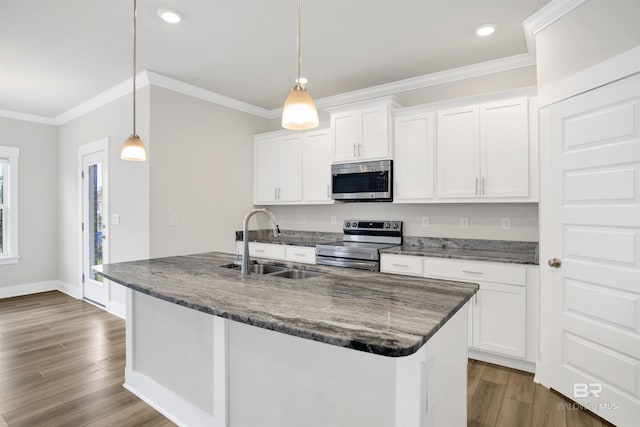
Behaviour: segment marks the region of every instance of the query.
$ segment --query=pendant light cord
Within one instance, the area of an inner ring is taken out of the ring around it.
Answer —
[[[134,10],[133,33],[133,135],[136,135],[136,43],[137,21],[137,1],[133,0]]]
[[[301,70],[301,0],[297,0],[297,87],[301,86],[300,80]]]

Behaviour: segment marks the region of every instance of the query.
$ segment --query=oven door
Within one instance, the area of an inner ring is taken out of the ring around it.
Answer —
[[[332,199],[340,201],[392,201],[393,197],[392,191],[393,187],[392,168],[392,160],[384,160],[386,161],[367,162],[344,164],[332,165]]]

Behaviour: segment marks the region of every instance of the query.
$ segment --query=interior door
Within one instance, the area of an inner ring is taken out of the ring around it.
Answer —
[[[108,288],[102,276],[98,275],[90,268],[95,265],[102,265],[108,258],[108,245],[106,245],[108,216],[106,197],[106,174],[105,161],[106,151],[100,151],[82,156],[82,194],[83,216],[81,229],[83,234],[83,292],[84,298],[99,305],[106,306],[108,299]]]
[[[545,178],[541,203],[542,266],[541,270],[542,316],[550,315],[548,339],[540,344],[549,348],[548,381],[552,387],[604,418],[620,426],[636,425],[640,417],[640,75],[635,75],[551,105],[541,112],[541,136],[547,137],[548,154],[549,176]]]

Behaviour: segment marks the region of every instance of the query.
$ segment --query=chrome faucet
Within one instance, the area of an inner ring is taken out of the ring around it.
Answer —
[[[243,221],[243,248],[241,270],[241,275],[249,275],[250,256],[249,255],[248,227],[248,223],[250,218],[255,214],[261,212],[271,217],[274,237],[280,236],[280,230],[275,217],[273,213],[267,209],[263,208],[260,209],[254,209],[249,212],[245,217]]]

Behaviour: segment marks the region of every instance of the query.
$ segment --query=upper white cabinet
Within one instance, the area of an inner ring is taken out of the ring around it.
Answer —
[[[391,158],[392,148],[390,130],[390,109],[392,104],[386,103],[381,105],[377,105],[344,111],[335,112],[331,113],[331,132],[334,157],[334,162],[384,159]]]
[[[254,204],[269,204],[294,203],[302,201],[302,148],[300,135],[290,135],[263,139],[258,137],[254,139]]]
[[[302,141],[303,187],[302,186],[303,203],[333,203],[331,195],[331,161],[332,157],[330,129],[324,129],[303,133]]]
[[[445,199],[459,199],[492,198],[496,199],[513,198],[526,199],[530,197],[530,167],[529,100],[525,97],[484,104],[444,110],[437,112],[437,197]]]
[[[425,113],[394,118],[394,182],[395,186],[394,201],[400,203],[430,201],[434,196],[434,153],[434,131],[434,113]]]

